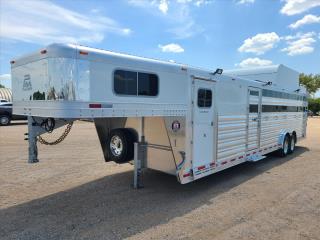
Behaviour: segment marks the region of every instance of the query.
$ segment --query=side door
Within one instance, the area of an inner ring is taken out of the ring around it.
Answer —
[[[214,125],[215,127],[214,118],[214,86],[215,82],[207,80],[209,81],[204,80],[194,79],[193,92],[193,166],[194,178],[196,179],[204,175],[200,173],[211,166],[209,164],[214,162],[215,150],[215,138]]]
[[[262,109],[261,104],[261,89],[253,87],[249,87],[248,90],[248,103],[247,124],[247,151],[251,151],[260,148],[260,143],[261,123],[261,113]]]

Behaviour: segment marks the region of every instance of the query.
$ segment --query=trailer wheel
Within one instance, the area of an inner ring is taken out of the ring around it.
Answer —
[[[290,154],[294,152],[295,148],[296,141],[296,137],[293,133],[291,137],[290,136],[290,141],[289,152],[288,153]]]
[[[284,139],[282,145],[282,146],[278,151],[280,157],[284,157],[287,156],[288,152],[289,154],[290,148],[290,136],[287,134]]]
[[[134,149],[134,138],[132,133],[127,129],[115,129],[110,132],[110,133],[107,139],[107,147],[108,155],[111,161],[113,161],[117,163],[124,163],[129,161],[133,159]]]
[[[1,115],[0,118],[0,125],[5,126],[10,124],[11,120],[9,116],[5,115]]]

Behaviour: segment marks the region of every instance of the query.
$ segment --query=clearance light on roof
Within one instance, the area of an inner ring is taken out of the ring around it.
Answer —
[[[47,50],[41,50],[40,53],[42,54],[46,54],[47,52]]]
[[[13,60],[9,62],[11,63],[9,64],[14,64],[16,62]]]
[[[84,55],[88,55],[88,52],[83,51],[79,51],[79,54]]]

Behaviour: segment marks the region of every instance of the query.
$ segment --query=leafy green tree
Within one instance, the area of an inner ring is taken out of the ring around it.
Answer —
[[[320,98],[314,99],[310,98],[309,100],[308,98],[308,109],[312,111],[314,113],[320,112]]]
[[[310,94],[310,95],[314,95],[315,92],[319,89],[320,89],[320,74],[311,74],[307,75],[303,73],[301,75],[300,73],[299,80],[300,84],[304,86]]]
[[[5,86],[1,84],[0,83],[0,88],[5,88]]]

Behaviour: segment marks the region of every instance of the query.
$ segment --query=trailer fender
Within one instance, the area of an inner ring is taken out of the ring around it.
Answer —
[[[290,131],[288,130],[282,130],[280,133],[280,135],[278,141],[279,147],[280,145],[282,149],[282,147],[283,143],[286,136],[289,135],[290,138]]]

